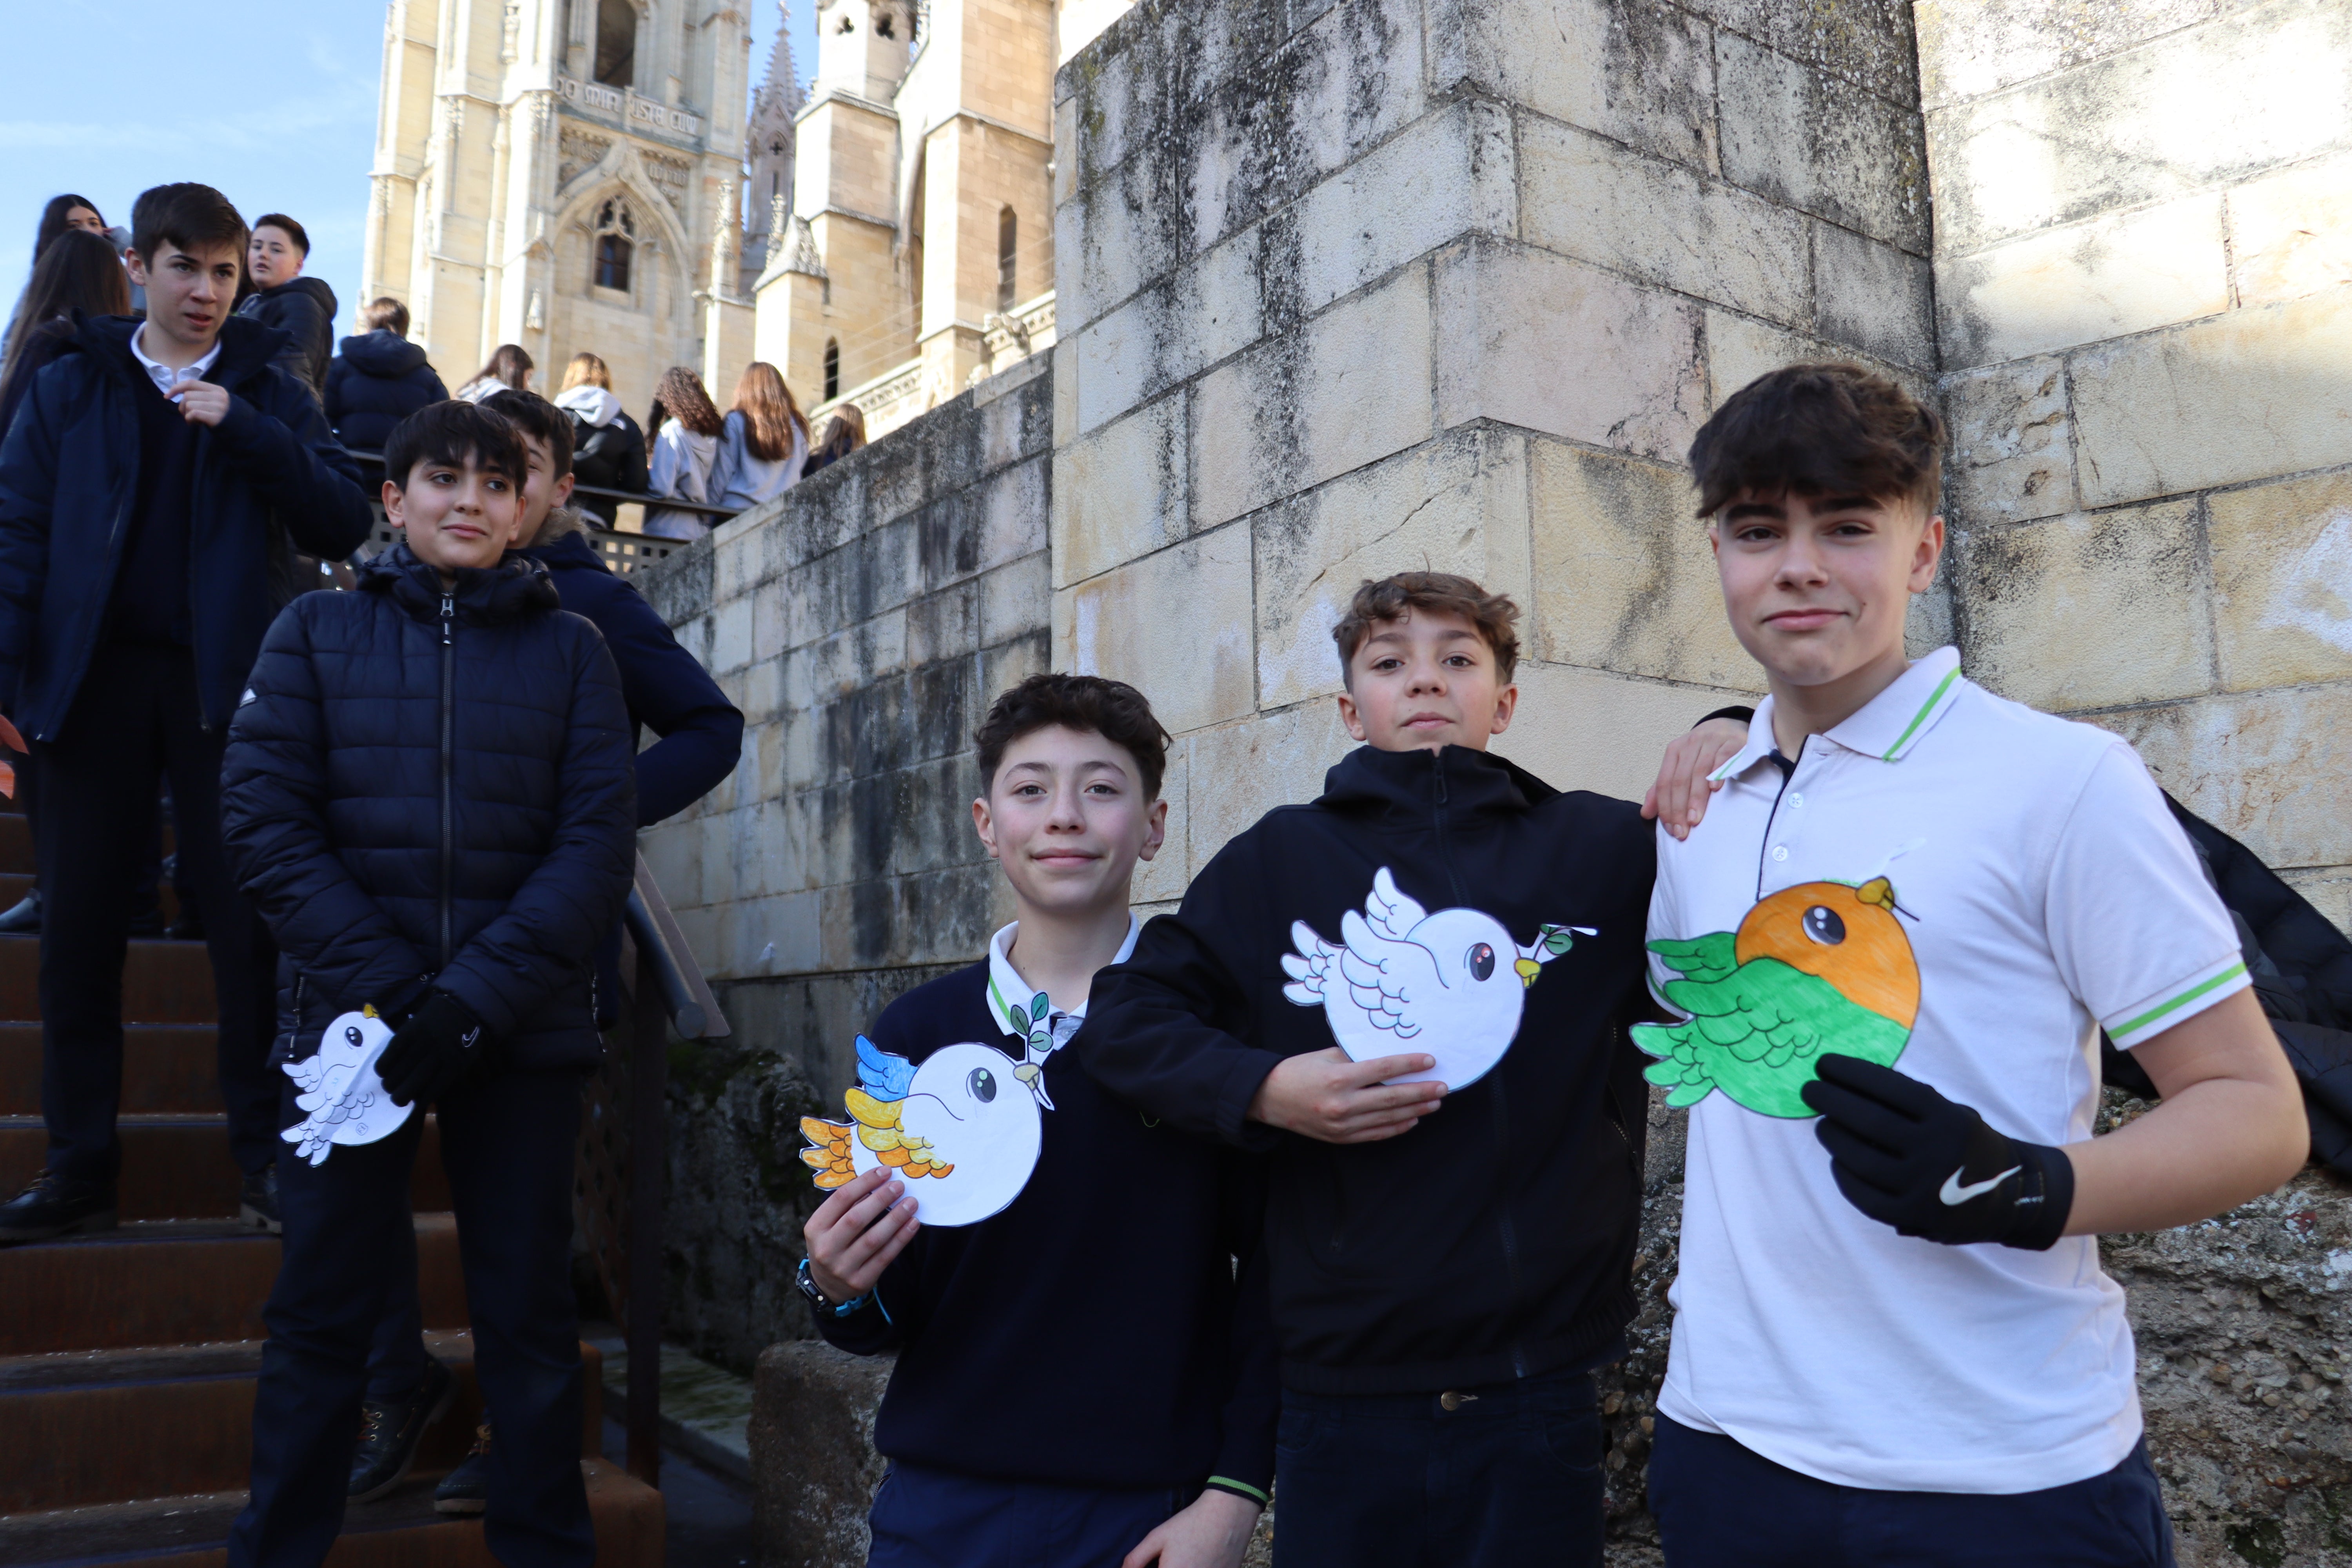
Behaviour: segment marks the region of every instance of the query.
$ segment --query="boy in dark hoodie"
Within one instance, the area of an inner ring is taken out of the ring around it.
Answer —
[[[247,245],[247,270],[257,289],[244,300],[237,310],[285,333],[288,339],[276,362],[309,389],[314,399],[321,396],[333,346],[332,325],[337,308],[336,296],[322,279],[302,276],[309,248],[306,230],[298,222],[283,214],[267,214],[255,222]]]
[[[429,404],[446,400],[450,395],[422,347],[408,341],[409,311],[398,300],[386,296],[371,302],[361,311],[366,332],[341,340],[341,353],[327,366],[323,405],[328,423],[347,449],[379,453],[393,429],[405,417]]]
[[[1647,1092],[1624,1029],[1644,1012],[1642,941],[1656,857],[1638,807],[1588,793],[1561,794],[1486,749],[1515,714],[1516,606],[1460,576],[1412,572],[1364,585],[1334,631],[1347,685],[1339,710],[1360,747],[1331,770],[1319,800],[1276,809],[1224,847],[1192,881],[1179,912],[1150,922],[1129,962],[1106,975],[1077,1054],[1094,1079],[1177,1129],[1269,1153],[1266,1237],[1285,1394],[1276,1457],[1281,1567],[1601,1562],[1601,1436],[1591,1370],[1622,1354],[1640,1199]],[[1745,723],[1717,714],[1679,746],[1720,760],[1745,741]]]
[[[153,818],[161,779],[170,777],[182,876],[206,935],[218,1005],[219,1071],[247,1218],[273,1226],[278,1089],[267,1066],[275,960],[220,851],[218,796],[223,735],[275,608],[270,593],[290,549],[340,560],[364,542],[372,518],[353,462],[331,437],[307,391],[271,363],[288,340],[256,320],[229,316],[247,236],[241,216],[216,190],[193,184],[156,187],[137,199],[130,270],[147,293],[148,316],[80,319],[73,349],[40,371],[0,447],[0,705],[31,742],[40,802],[36,847],[45,900],[41,955],[44,1104],[50,1144],[45,1173],[0,1211],[0,1241],[26,1241],[114,1225],[122,1043],[121,984],[132,900],[148,839],[125,826]]]
[[[487,1543],[505,1564],[590,1564],[595,1553],[580,1465],[582,1378],[569,1275],[570,1191],[583,1075],[599,1058],[589,959],[625,904],[634,862],[634,799],[627,717],[611,658],[593,625],[562,612],[541,568],[500,558],[514,531],[526,459],[513,425],[472,405],[445,402],[411,416],[388,443],[384,508],[406,540],[362,567],[358,593],[304,595],[274,624],[233,723],[223,775],[225,838],[247,891],[268,921],[284,955],[281,1062],[309,1059],[331,1022],[367,1008],[394,1028],[376,1068],[394,1105],[435,1105],[457,1224],[479,1385],[499,1425],[488,1481]],[[231,1536],[231,1564],[314,1567],[340,1530],[365,1389],[369,1350],[398,1260],[414,1244],[407,1191],[425,1118],[414,1114],[384,1138],[285,1163],[285,1258],[264,1318],[270,1331],[256,1399],[251,1500]],[[306,1114],[289,1080],[282,1117],[289,1131]]]

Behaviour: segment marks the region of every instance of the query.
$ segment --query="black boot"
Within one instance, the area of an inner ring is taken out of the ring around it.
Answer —
[[[446,1411],[455,1393],[455,1379],[445,1364],[428,1356],[425,1373],[417,1391],[408,1400],[388,1403],[369,1400],[363,1406],[362,1427],[349,1483],[348,1498],[354,1502],[373,1501],[393,1490],[408,1473],[424,1432]]]
[[[0,935],[37,935],[41,923],[41,902],[38,888],[35,887],[17,903],[0,914]]]
[[[464,1461],[443,1479],[435,1491],[435,1508],[440,1513],[457,1515],[481,1515],[487,1509],[488,1458],[492,1437],[489,1415],[487,1410],[478,1428],[475,1445]]]
[[[117,1198],[112,1185],[70,1182],[46,1171],[14,1198],[0,1206],[0,1243],[19,1243],[44,1240],[77,1232],[111,1230],[117,1226]]]
[[[274,1163],[258,1173],[246,1175],[241,1183],[239,1222],[277,1236],[282,1234],[283,1228],[279,1209],[278,1180]]]

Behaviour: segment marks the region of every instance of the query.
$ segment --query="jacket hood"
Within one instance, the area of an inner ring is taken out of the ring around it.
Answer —
[[[218,339],[222,353],[205,380],[232,388],[269,363],[291,341],[289,334],[248,316],[231,315],[223,321]],[[142,318],[129,316],[89,317],[77,310],[74,315],[76,347],[90,354],[97,363],[123,379],[144,383],[145,377],[131,351],[131,339],[143,324]]]
[[[303,275],[282,284],[257,290],[252,298],[256,300],[270,300],[296,293],[307,294],[313,299],[331,321],[338,306],[337,299],[331,287],[321,279]]]
[[[611,424],[622,411],[622,402],[612,393],[603,388],[583,384],[559,395],[554,401],[556,406],[576,415],[590,426],[602,426]]]
[[[341,339],[341,353],[353,369],[371,376],[392,379],[406,376],[428,363],[425,349],[383,328]]]
[[[1324,793],[1316,805],[1340,811],[1368,811],[1424,818],[1442,805],[1452,811],[1521,812],[1556,795],[1559,792],[1504,757],[1452,744],[1436,751],[1388,752],[1366,744],[1355,750],[1327,772]]]
[[[509,553],[493,569],[458,569],[454,594],[457,619],[471,625],[500,624],[561,607],[561,598],[544,566],[520,553]],[[358,589],[385,596],[415,619],[438,620],[445,591],[437,570],[417,560],[404,541],[362,563],[356,574]]]

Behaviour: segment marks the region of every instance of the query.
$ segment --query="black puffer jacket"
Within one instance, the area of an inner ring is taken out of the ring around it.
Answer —
[[[361,568],[358,593],[305,595],[273,625],[231,728],[223,773],[223,837],[235,870],[282,948],[279,1058],[309,1055],[321,1027],[340,1014],[396,994],[427,973],[481,1016],[510,1062],[526,1068],[589,1065],[598,1057],[591,977],[597,942],[622,913],[633,873],[635,817],[629,725],[612,658],[591,623],[563,611],[543,569],[512,558],[496,570],[462,572],[452,594],[401,544]]]
[[[331,287],[320,279],[302,277],[253,293],[239,307],[237,312],[286,333],[289,341],[274,362],[307,387],[314,399],[321,397],[333,345],[332,324],[338,303]]]
[[[379,452],[394,428],[409,415],[430,404],[448,400],[449,394],[421,347],[383,328],[341,340],[341,353],[328,365],[323,408],[328,421],[345,447],[353,451]]]

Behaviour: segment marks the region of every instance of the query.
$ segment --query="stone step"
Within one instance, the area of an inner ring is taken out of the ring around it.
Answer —
[[[119,1117],[117,1124],[123,1156],[118,1191],[120,1217],[124,1221],[235,1218],[237,1215],[238,1173],[230,1153],[225,1119],[217,1115],[148,1114]],[[42,1171],[48,1136],[38,1116],[0,1116],[0,1193],[13,1194]],[[420,1145],[411,1190],[413,1205],[421,1214],[452,1207],[438,1153],[437,1122],[429,1118]]]
[[[225,1545],[232,1522],[247,1499],[240,1489],[0,1517],[0,1568],[82,1568],[100,1563],[150,1568],[226,1568]],[[441,1472],[418,1469],[392,1496],[347,1510],[343,1531],[325,1559],[329,1568],[499,1568],[484,1543],[481,1521],[447,1518],[432,1511],[432,1489]],[[666,1507],[661,1495],[603,1458],[587,1458],[583,1468],[596,1539],[598,1568],[662,1568]]]
[[[233,1489],[247,1483],[251,1458],[253,1402],[263,1347],[260,1340],[225,1343],[0,1359],[0,1515]],[[472,1442],[480,1407],[469,1333],[446,1331],[427,1334],[427,1347],[457,1374],[457,1394],[449,1410],[425,1432],[419,1452],[419,1466],[445,1471],[461,1460]],[[583,1455],[599,1452],[602,1417],[601,1357],[584,1343]]]
[[[256,1339],[264,1336],[261,1312],[279,1266],[278,1238],[223,1220],[132,1223],[110,1232],[0,1250],[0,1356],[52,1355]],[[454,1217],[446,1212],[416,1215],[420,1294],[428,1329],[457,1329],[466,1326],[466,1304]]]
[[[125,1026],[121,1110],[124,1114],[174,1113],[211,1114],[218,1111],[216,1032],[209,1024]],[[0,1023],[0,1116],[39,1116],[42,1050],[41,1026],[36,1022]]]
[[[142,939],[131,941],[124,971],[121,1016],[129,1023],[211,1024],[216,1014],[207,950],[202,942]],[[38,993],[39,938],[33,936],[0,936],[0,1021],[32,1021],[40,1018]]]

